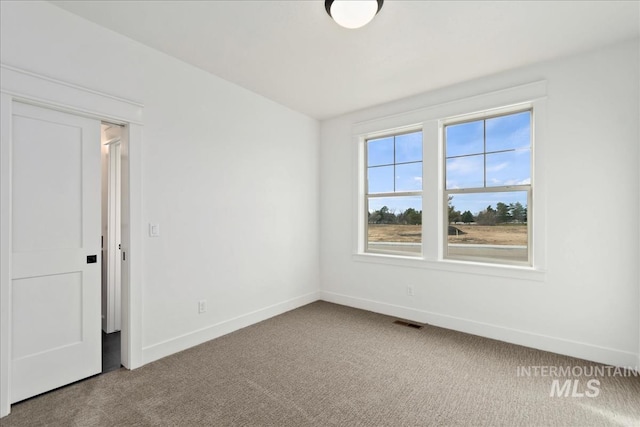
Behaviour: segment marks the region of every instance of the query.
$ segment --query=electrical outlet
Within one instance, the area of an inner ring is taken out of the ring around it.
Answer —
[[[201,314],[206,312],[207,310],[207,301],[205,300],[200,300],[198,303],[198,313]]]
[[[407,295],[410,296],[414,296],[414,289],[413,285],[408,285],[407,288]]]

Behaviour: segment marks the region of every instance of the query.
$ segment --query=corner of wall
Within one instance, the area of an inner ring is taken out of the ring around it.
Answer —
[[[163,358],[222,336],[257,323],[317,301],[320,299],[320,291],[315,291],[310,293],[248,313],[218,323],[183,335],[166,341],[143,348],[143,365]]]

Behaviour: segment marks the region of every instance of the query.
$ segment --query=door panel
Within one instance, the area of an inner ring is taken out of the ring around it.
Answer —
[[[42,108],[16,103],[13,109],[12,147],[12,358],[11,401],[15,402],[101,372],[100,289],[100,257],[93,263],[87,263],[87,256],[100,254],[100,121]]]
[[[13,187],[19,191],[13,193],[13,252],[21,252],[82,247],[82,195],[81,191],[82,177],[82,129],[74,126],[46,121],[34,118],[14,115],[14,125],[13,129],[14,141],[12,157],[13,165]]]
[[[18,360],[34,354],[42,353],[57,348],[76,344],[82,341],[82,274],[77,272],[63,274],[51,275],[14,280],[13,303],[14,321],[19,324],[29,324],[32,330],[47,330],[46,334],[23,333],[14,337],[12,349],[13,360]],[[35,319],[31,311],[39,312],[39,316]],[[57,309],[62,306],[66,308],[62,313]]]

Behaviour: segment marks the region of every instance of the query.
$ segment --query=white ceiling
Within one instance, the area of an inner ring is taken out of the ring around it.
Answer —
[[[322,119],[483,76],[637,37],[640,33],[640,1],[411,1],[387,0],[374,21],[360,30],[342,29],[327,16],[322,1],[73,1],[52,2],[69,11],[310,116]]]

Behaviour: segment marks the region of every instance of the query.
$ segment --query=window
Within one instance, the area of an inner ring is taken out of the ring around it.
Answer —
[[[541,167],[547,155],[547,82],[542,80],[482,94],[359,122],[352,125],[353,159],[358,163],[353,182],[357,198],[353,202],[358,221],[353,233],[353,260],[362,262],[533,280],[546,280],[546,177]]]
[[[531,181],[532,111],[529,109],[480,118],[444,120],[444,162],[445,184],[443,205],[445,209],[444,220],[444,258],[472,260],[486,262],[531,265],[531,252],[530,213],[532,186]]]
[[[382,137],[365,139],[366,179],[365,197],[366,233],[365,251],[418,256],[422,253],[422,131],[411,131]]]

